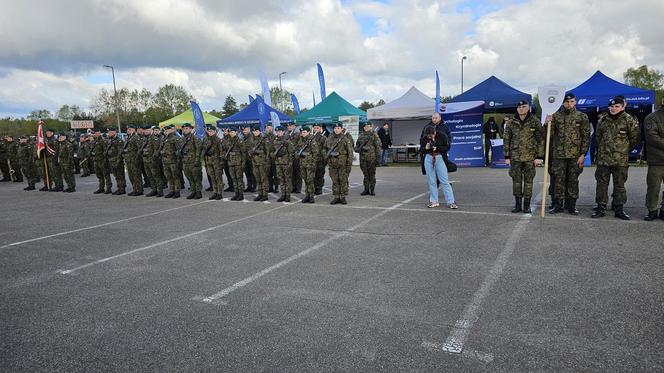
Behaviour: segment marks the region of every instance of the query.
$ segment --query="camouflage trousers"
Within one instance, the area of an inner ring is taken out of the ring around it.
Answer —
[[[34,164],[35,163],[25,163],[20,165],[20,171],[24,176],[27,182],[29,187],[34,187],[36,183],[38,180],[38,176],[36,168]]]
[[[322,193],[322,189],[324,185],[325,181],[324,179],[325,173],[326,164],[321,160],[319,160],[316,164],[315,180],[314,185],[315,183],[315,189],[316,193]]]
[[[179,192],[181,188],[181,183],[180,176],[181,178],[181,173],[178,167],[177,163],[163,163],[163,168],[165,175],[166,180],[171,191],[174,192]]]
[[[268,168],[268,164],[264,161],[257,161],[253,160],[252,163],[252,172],[254,176],[255,181],[254,182],[257,189],[258,194],[262,196],[267,196],[269,188]]]
[[[60,164],[61,168],[61,171],[63,178],[66,183],[68,188],[70,188],[74,189],[76,186],[75,178],[74,173],[74,165],[72,164],[68,164],[62,163]]]
[[[567,198],[578,199],[579,195],[579,176],[582,172],[584,168],[577,166],[577,159],[568,158],[566,159],[554,159],[552,163],[551,168],[555,181],[553,192],[553,198],[562,200]]]
[[[305,164],[300,161],[300,173],[304,183],[306,194],[308,196],[313,196],[315,192],[315,179],[316,167],[315,165]]]
[[[106,161],[95,161],[94,166],[95,174],[98,180],[98,189],[102,190],[111,191],[112,183],[110,173],[108,169]]]
[[[21,172],[20,167],[18,160],[18,159],[14,158],[10,158],[9,160],[8,169],[10,164],[11,165],[10,174],[12,169],[14,171],[13,176],[17,182],[22,182],[23,180],[23,176]]]
[[[510,166],[509,175],[511,176],[513,183],[513,195],[517,197],[532,198],[533,181],[536,174],[536,170],[532,161],[521,162],[517,161],[512,161]]]
[[[156,161],[152,159],[144,158],[143,162],[145,166],[145,169],[152,191],[158,192],[163,192],[163,180],[161,176],[160,162]]]
[[[118,190],[124,191],[126,187],[126,183],[124,163],[121,159],[119,162],[109,163],[110,170],[114,177],[115,178]]]
[[[211,184],[214,193],[222,193],[224,188],[223,179],[223,168],[220,161],[216,158],[212,157],[206,157],[206,171],[207,175],[211,177]]]
[[[85,158],[80,160],[80,163],[83,175],[89,175],[94,171],[92,165],[92,160],[89,158]]]
[[[606,206],[608,203],[608,189],[611,176],[613,177],[613,203],[617,206],[621,206],[625,204],[627,200],[627,194],[625,186],[628,175],[628,167],[614,166],[604,166],[598,165],[595,172],[596,186],[596,204]]]
[[[245,168],[244,165],[229,165],[229,170],[230,176],[232,180],[234,189],[236,193],[242,193],[244,189],[243,173]]]
[[[143,178],[141,166],[139,162],[135,160],[125,160],[126,167],[130,182],[132,186],[133,191],[135,192],[144,193],[143,182]]]
[[[295,157],[295,158],[292,163],[292,169],[291,178],[292,182],[293,190],[297,191],[301,191],[302,185],[302,179],[300,171],[300,163],[299,158]]]
[[[360,167],[362,172],[364,176],[363,181],[365,191],[366,190],[374,189],[376,182],[376,168],[377,160],[374,158],[370,158],[360,158]]]
[[[202,192],[202,169],[201,165],[198,165],[194,163],[184,163],[183,168],[184,174],[188,181],[191,189],[191,192],[195,193]]]
[[[646,206],[649,212],[657,210],[658,206],[659,199],[659,195],[661,188],[661,186],[664,181],[664,166],[648,166],[647,181]],[[663,192],[661,204],[663,210],[664,208],[664,194]]]
[[[63,179],[61,169],[59,164],[55,161],[55,157],[46,157],[48,172],[49,180],[49,184],[48,186],[51,190],[53,185],[59,189],[63,188]]]
[[[350,171],[350,167],[337,167],[329,166],[329,174],[332,181],[332,187],[333,195],[338,198],[348,195],[349,186],[348,181]]]
[[[270,161],[269,163],[268,170],[268,186],[276,191],[278,187],[278,181],[276,169],[276,165],[274,161]]]
[[[282,196],[290,196],[292,189],[292,180],[291,176],[292,168],[291,164],[284,165],[276,165],[276,173],[279,184],[281,191]]]
[[[253,165],[250,159],[245,161],[244,168],[244,174],[246,175],[247,183],[247,188],[252,189],[256,188],[256,178],[253,172]]]

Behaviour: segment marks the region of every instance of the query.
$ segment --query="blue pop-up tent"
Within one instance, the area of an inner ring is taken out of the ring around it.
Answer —
[[[628,107],[647,106],[653,105],[655,101],[655,91],[633,87],[619,82],[610,78],[598,70],[588,79],[576,87],[568,91],[576,95],[577,104],[577,108],[582,109],[589,109],[606,108],[609,100],[618,95],[623,95],[626,99]]]
[[[293,119],[287,115],[269,106],[259,97],[249,104],[249,105],[239,112],[223,119],[217,121],[217,125],[255,125],[259,124],[263,125],[268,122],[271,122],[271,118],[270,113],[275,111],[281,123],[288,123],[293,122]]]
[[[531,95],[520,91],[512,87],[495,76],[492,76],[460,95],[453,98],[450,102],[485,101],[484,108],[485,112],[496,112],[507,111],[512,112],[519,101],[523,100],[531,102],[532,98]]]

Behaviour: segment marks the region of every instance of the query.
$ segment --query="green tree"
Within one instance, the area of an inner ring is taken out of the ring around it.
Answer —
[[[375,106],[374,104],[368,101],[364,101],[357,107],[360,109],[364,111],[366,111],[371,108],[374,108]]]
[[[652,90],[659,90],[663,88],[664,82],[664,75],[655,69],[649,69],[647,65],[643,65],[637,68],[630,68],[622,75],[626,84],[640,88]]]
[[[272,103],[272,107],[283,112],[288,111],[294,111],[293,106],[291,98],[291,93],[285,89],[281,89],[278,87],[272,87],[270,90],[271,99]]]
[[[52,114],[49,110],[45,109],[40,109],[42,110],[35,110],[31,111],[29,115],[28,114],[27,119],[32,120],[46,119],[50,119],[54,117],[53,116]]]
[[[173,84],[167,84],[159,88],[153,97],[152,102],[152,107],[156,108],[164,113],[168,113],[168,115],[173,116],[189,109],[190,101],[193,97],[181,86],[177,86]]]
[[[385,104],[385,101],[383,99],[379,99],[379,100],[375,105],[375,107],[377,107],[381,106]]]
[[[220,118],[224,118],[230,116],[238,112],[240,112],[239,111],[236,100],[230,95],[228,95],[225,99],[225,100]]]

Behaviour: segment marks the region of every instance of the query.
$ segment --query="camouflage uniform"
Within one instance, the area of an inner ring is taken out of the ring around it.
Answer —
[[[653,213],[656,215],[658,207],[660,187],[664,181],[664,106],[657,111],[650,114],[645,118],[645,139],[647,160],[648,164],[647,181],[646,206],[649,212],[650,219],[645,220],[654,220]],[[664,195],[663,193],[659,215],[659,219],[664,219]]]
[[[243,177],[243,173],[245,165],[245,149],[244,142],[237,135],[234,137],[229,137],[227,141],[222,145],[222,157],[226,159],[228,164],[235,191],[235,195],[230,200],[243,200],[244,198],[243,192],[244,186]]]
[[[42,152],[45,156],[45,160],[48,164],[49,184],[48,189],[52,191],[63,191],[63,179],[61,170],[60,166],[57,161],[57,157],[58,145],[54,135],[45,139],[46,143],[50,148],[54,150],[54,154],[49,153],[47,149]],[[53,184],[55,188],[52,187]]]
[[[134,196],[142,195],[144,192],[142,170],[141,171],[142,155],[143,138],[144,137],[135,132],[129,137],[124,145],[124,160],[126,165],[127,171],[133,190],[129,195]]]
[[[67,185],[67,189],[63,190],[66,192],[74,192],[76,186],[74,172],[74,157],[75,151],[74,147],[68,140],[58,141],[58,164],[60,165],[63,178]]]
[[[381,154],[381,142],[379,136],[373,131],[363,131],[359,136],[354,148],[355,152],[360,153],[360,167],[364,176],[363,180],[364,190],[360,195],[375,195],[376,173],[376,168],[379,162],[379,158]]]
[[[345,196],[348,194],[348,179],[353,160],[353,146],[352,142],[346,134],[342,133],[340,134],[331,134],[328,138],[325,146],[328,163],[330,177],[332,181],[332,186],[334,198],[331,203],[334,204],[339,203],[346,204]]]
[[[268,183],[269,187],[268,192],[277,192],[279,184],[277,179],[276,170],[276,166],[273,159],[270,157],[267,158],[269,163],[268,168]],[[267,132],[267,130],[264,134],[270,144],[273,144],[276,136],[273,132]]]
[[[108,146],[106,150],[106,155],[109,169],[115,178],[117,189],[113,194],[116,195],[126,194],[126,184],[124,162],[123,158],[124,144],[122,140],[116,135],[113,137],[108,137]]]
[[[273,148],[271,154],[275,164],[277,176],[281,191],[281,195],[277,202],[290,202],[290,196],[292,189],[292,162],[294,155],[294,148],[292,142],[284,136],[281,137],[277,136],[274,141]]]
[[[506,124],[504,134],[504,158],[510,160],[510,167],[509,174],[512,178],[513,182],[513,195],[518,198],[530,199],[532,195],[533,181],[536,174],[535,166],[533,162],[536,159],[543,159],[545,151],[545,135],[543,127],[537,118],[530,113],[521,121],[518,115],[506,119]]]
[[[9,181],[11,180],[7,160],[8,162],[7,153],[7,146],[5,141],[3,140],[4,141],[0,141],[0,170],[2,173],[3,178],[0,181]]]
[[[93,161],[95,173],[98,180],[98,190],[94,193],[105,193],[110,194],[112,186],[110,174],[106,160],[106,150],[108,146],[107,141],[101,136],[94,138],[90,155],[90,159]]]
[[[249,156],[245,156],[244,161],[243,170],[246,177],[247,182],[247,186],[244,192],[256,192],[256,177],[253,172],[252,158]],[[243,133],[242,143],[243,141],[243,147],[247,152],[253,146],[254,140],[254,136],[251,132],[245,136]]]
[[[180,196],[181,182],[179,174],[177,154],[178,146],[178,139],[173,132],[163,137],[161,149],[161,160],[166,179],[170,188],[170,192],[164,198],[179,198]]]
[[[142,152],[143,164],[149,180],[150,182],[151,191],[146,196],[150,197],[154,196],[161,197],[163,196],[163,187],[164,181],[162,177],[160,155],[161,139],[160,135],[149,134],[143,139]]]
[[[292,192],[295,193],[300,193],[302,186],[302,178],[300,172],[299,162],[299,158],[293,157],[291,178],[293,187]],[[285,136],[292,144],[295,149],[299,140],[299,131],[295,130],[286,133]]]
[[[13,169],[13,174],[14,182],[23,182],[23,179],[18,159],[18,142],[14,141],[15,140],[11,140],[6,142],[7,156],[8,168],[10,168],[10,174]]]
[[[551,140],[552,158],[551,169],[555,182],[553,194],[554,206],[551,212],[557,212],[562,211],[562,202],[564,198],[567,209],[572,213],[577,213],[575,207],[579,192],[579,183],[578,179],[584,168],[577,164],[578,159],[587,153],[590,141],[590,125],[587,115],[574,109],[567,109],[563,107],[552,116]]]
[[[253,174],[256,180],[258,194],[254,201],[268,201],[268,192],[270,188],[268,174],[270,163],[269,155],[271,150],[271,143],[268,137],[264,136],[254,137],[247,154],[251,158],[252,170]]]
[[[623,111],[616,115],[605,115],[598,124],[596,132],[597,146],[597,168],[595,174],[597,184],[596,189],[596,202],[599,209],[605,210],[608,200],[608,187],[611,176],[613,176],[613,192],[616,214],[622,211],[622,206],[627,202],[627,193],[624,185],[628,175],[628,160],[630,151],[639,141],[640,135],[638,123],[633,117]]]
[[[187,199],[198,199],[202,198],[202,166],[201,161],[202,157],[201,152],[201,142],[192,131],[192,133],[184,135],[181,140],[182,142],[179,152],[180,157],[182,160],[184,173],[189,183],[192,192],[187,197]]]
[[[211,185],[213,189],[213,195],[209,198],[218,200],[222,199],[222,193],[224,188],[223,179],[223,169],[221,161],[221,140],[216,134],[211,136],[207,135],[203,140],[201,148],[201,154],[205,160],[206,173],[211,177]]]
[[[295,157],[299,158],[300,169],[300,173],[305,184],[305,198],[301,201],[304,203],[314,203],[315,187],[315,177],[317,164],[320,157],[320,146],[316,137],[310,133],[305,137],[301,136],[297,144]]]
[[[315,136],[319,146],[321,150],[318,161],[316,162],[315,183],[315,195],[319,195],[322,194],[322,189],[324,185],[325,180],[324,180],[326,164],[327,160],[323,151],[327,138],[322,132],[312,134]]]
[[[18,155],[18,165],[20,166],[20,170],[25,177],[28,184],[28,186],[25,190],[35,190],[35,184],[38,180],[36,167],[35,164],[35,147],[28,142],[19,144],[17,153]]]
[[[77,155],[82,172],[81,177],[86,177],[90,175],[92,171],[92,162],[89,158],[90,153],[91,149],[91,142],[86,138],[86,140],[80,143],[77,151]]]

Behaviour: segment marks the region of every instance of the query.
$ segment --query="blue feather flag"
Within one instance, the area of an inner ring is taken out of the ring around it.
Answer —
[[[294,108],[295,111],[298,116],[300,113],[300,108],[299,103],[296,96],[293,94],[291,94],[291,98]]]
[[[319,63],[317,63],[318,75],[320,87],[321,96],[321,100],[324,100],[326,97],[326,92],[324,75],[322,67]]]
[[[195,133],[196,137],[201,138],[205,137],[205,124],[203,114],[199,106],[195,101],[191,100],[190,102],[192,109],[195,125]]]
[[[436,86],[435,106],[435,112],[440,113],[440,81],[438,72],[437,70],[435,74]]]

